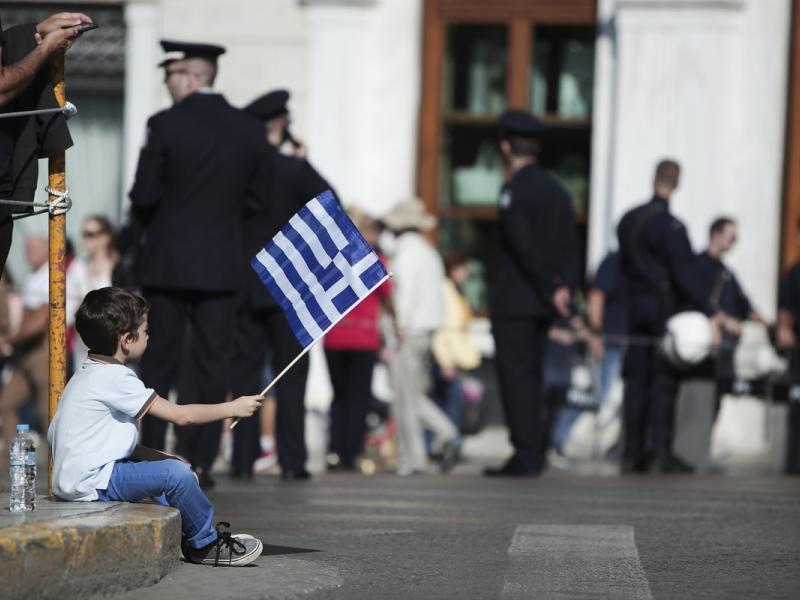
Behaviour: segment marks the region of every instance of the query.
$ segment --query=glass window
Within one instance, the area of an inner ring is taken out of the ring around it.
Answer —
[[[440,187],[440,204],[448,206],[470,207],[495,205],[504,179],[502,160],[497,143],[495,118],[482,123],[446,123],[443,130]]]
[[[447,36],[447,51],[444,69],[443,88],[444,105],[441,155],[439,173],[439,203],[444,206],[467,207],[494,206],[503,180],[502,163],[496,141],[495,132],[496,116],[506,107],[507,51],[507,27],[503,25],[475,25],[455,24],[449,26]]]
[[[444,69],[443,87],[444,110],[449,111],[465,111],[478,114],[495,113],[502,111],[505,107],[505,97],[507,68],[506,27],[502,25],[458,25],[449,25],[447,39],[447,51]]]
[[[594,30],[590,27],[540,26],[535,28],[530,84],[530,108],[534,114],[556,116],[562,118],[586,118],[591,114],[593,85],[594,55]]]

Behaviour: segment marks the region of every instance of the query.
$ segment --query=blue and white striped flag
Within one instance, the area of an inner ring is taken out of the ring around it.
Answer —
[[[286,315],[294,334],[305,350],[329,330],[362,300],[381,285],[390,276],[376,254],[340,206],[330,191],[326,191],[307,203],[251,261],[251,265]]]

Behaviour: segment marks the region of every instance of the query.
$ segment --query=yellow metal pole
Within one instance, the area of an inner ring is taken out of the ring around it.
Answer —
[[[65,307],[66,285],[66,244],[65,225],[66,215],[55,216],[50,213],[49,218],[49,400],[48,427],[55,414],[58,401],[66,382],[66,311]],[[49,186],[51,191],[66,192],[65,173],[65,156],[63,152],[49,158]],[[59,106],[63,107],[65,102],[64,69],[64,55],[60,54],[51,60],[50,67],[55,96]],[[48,453],[48,493],[52,496],[52,458]],[[52,194],[48,197],[51,202],[58,198]]]

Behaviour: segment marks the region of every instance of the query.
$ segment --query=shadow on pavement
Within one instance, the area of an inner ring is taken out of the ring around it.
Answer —
[[[311,553],[320,552],[320,550],[314,549],[302,548],[283,546],[264,544],[261,556],[289,555],[294,554]]]

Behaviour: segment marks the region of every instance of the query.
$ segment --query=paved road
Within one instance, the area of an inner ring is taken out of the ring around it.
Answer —
[[[232,522],[234,530],[251,532],[265,540],[265,555],[251,568],[223,570],[184,564],[156,586],[118,596],[119,600],[230,598],[390,599],[431,598],[487,599],[548,598],[678,599],[695,598],[799,598],[800,588],[800,479],[774,478],[625,477],[579,476],[551,473],[536,481],[488,480],[477,475],[477,466],[447,477],[425,476],[402,478],[391,476],[324,475],[308,483],[284,483],[274,477],[264,477],[251,484],[227,481],[223,475],[211,496],[218,509],[218,518]]]

